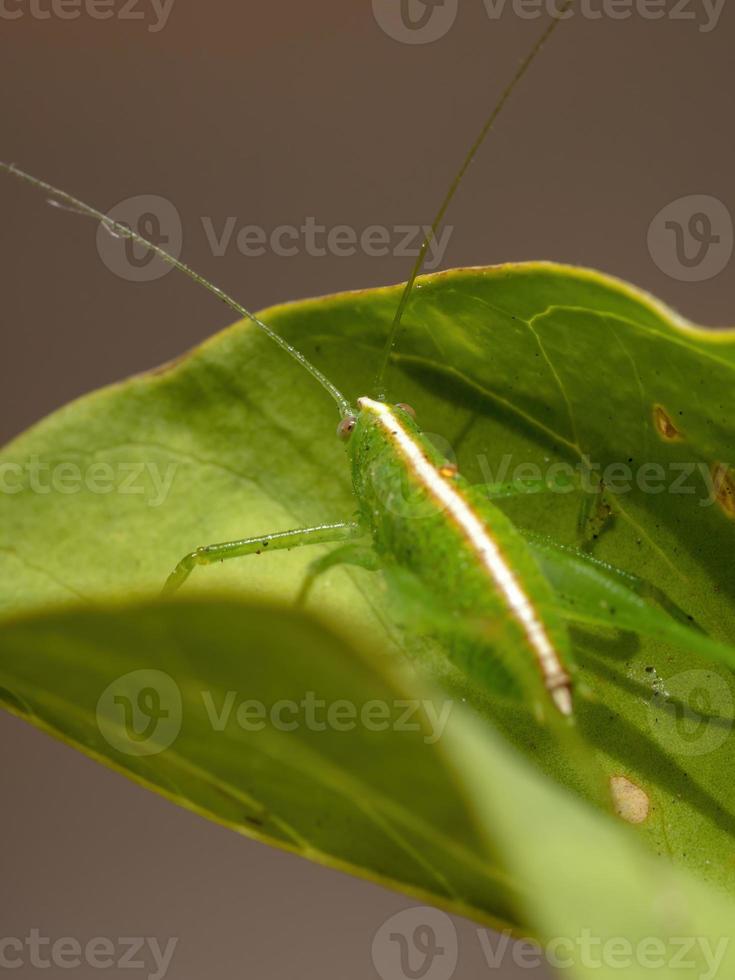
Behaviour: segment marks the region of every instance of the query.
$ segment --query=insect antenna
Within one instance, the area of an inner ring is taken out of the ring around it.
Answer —
[[[131,240],[153,252],[166,262],[212,293],[241,317],[249,320],[300,364],[335,400],[343,417],[351,415],[353,411],[347,399],[328,378],[298,350],[259,318],[212,283],[161,247],[151,242],[127,225],[116,221],[66,192],[44,181],[25,172],[14,165],[0,161],[0,170],[27,182],[51,195],[50,203],[65,210],[95,218],[114,236]]]
[[[386,395],[384,381],[388,364],[399,334],[404,313],[417,278],[422,269],[428,249],[435,238],[446,213],[466,173],[513,92],[559,24],[573,4],[573,0],[566,0],[557,11],[551,23],[545,29],[517,69],[513,77],[501,94],[463,160],[444,197],[429,229],[424,238],[410,276],[403,289],[381,356],[374,386],[378,399],[385,400]]]

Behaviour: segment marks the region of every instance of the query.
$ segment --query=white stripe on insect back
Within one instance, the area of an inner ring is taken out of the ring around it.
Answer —
[[[442,505],[461,531],[491,577],[493,582],[524,631],[541,669],[545,682],[558,709],[565,715],[572,714],[572,704],[568,677],[540,619],[512,569],[506,561],[488,529],[469,504],[426,458],[424,452],[388,405],[363,396],[358,401],[358,406],[376,416],[403,458],[420,483],[436,501]]]

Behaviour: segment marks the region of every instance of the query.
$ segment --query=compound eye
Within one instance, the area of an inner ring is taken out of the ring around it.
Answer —
[[[414,420],[416,420],[416,412],[413,407],[405,403],[397,403],[396,407],[400,409],[407,414]]]
[[[337,428],[337,435],[342,441],[346,442],[349,440],[356,425],[357,420],[355,416],[347,416],[341,420]]]

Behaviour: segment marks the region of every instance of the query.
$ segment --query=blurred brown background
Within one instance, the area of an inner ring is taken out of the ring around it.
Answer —
[[[214,255],[201,219],[220,232],[227,218],[270,231],[311,218],[328,228],[427,223],[480,120],[541,27],[508,6],[500,20],[489,19],[483,0],[461,0],[453,26],[433,43],[406,44],[378,24],[400,25],[397,0],[366,0],[269,3],[173,0],[167,16],[150,0],[137,0],[124,18],[122,0],[110,0],[111,19],[95,20],[85,1],[5,0],[0,5],[2,156],[106,209],[129,196],[160,194],[173,204],[183,223],[183,258],[255,309],[280,300],[404,280],[412,262],[404,256],[273,254],[245,258],[232,240],[224,255]],[[735,323],[735,294],[728,222],[735,211],[732,58],[735,12],[731,4],[714,24],[711,2],[691,0],[677,19],[647,20],[632,1],[629,18],[577,16],[563,25],[511,103],[452,208],[444,267],[543,257],[597,267],[643,285],[700,323]],[[375,978],[371,938],[387,916],[415,902],[240,839],[142,790],[5,715],[0,730],[4,790],[0,821],[3,897],[0,936],[26,936],[33,927],[48,936],[180,938],[167,976],[175,980],[213,977]],[[80,393],[163,362],[229,322],[226,309],[176,274],[142,284],[108,270],[99,257],[93,223],[46,207],[43,196],[0,178],[2,301],[0,442]],[[507,957],[501,969],[489,971],[472,924],[456,921],[461,940],[457,978],[529,976]],[[693,194],[717,200],[676,205],[668,214],[681,229],[684,253],[660,218],[649,250],[649,225],[664,206]],[[96,977],[89,968],[63,971],[66,976]],[[604,0],[587,0],[587,10],[604,12]],[[31,977],[38,971],[27,965],[14,976]]]

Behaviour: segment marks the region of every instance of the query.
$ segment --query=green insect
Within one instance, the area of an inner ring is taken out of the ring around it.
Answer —
[[[573,595],[577,620],[656,633],[680,644],[688,644],[716,658],[724,657],[718,643],[684,625],[677,609],[667,606],[666,599],[651,586],[579,552],[522,534],[490,497],[503,493],[504,487],[472,487],[423,434],[409,406],[385,401],[384,379],[405,310],[431,240],[428,235],[405,288],[382,355],[372,396],[362,395],[354,406],[317,367],[270,327],[193,270],[141,236],[70,195],[5,163],[0,168],[41,188],[71,209],[97,219],[113,234],[143,244],[217,296],[239,315],[253,322],[294,359],[332,396],[339,411],[338,436],[346,442],[357,512],[354,519],[199,547],[180,561],[164,586],[167,593],[179,589],[195,567],[243,556],[313,544],[337,543],[339,547],[312,563],[299,597],[304,600],[315,578],[338,563],[385,570],[394,584],[419,588],[423,603],[446,612],[437,628],[452,638],[451,649],[460,666],[470,674],[491,677],[490,662],[499,658],[543,717],[574,717],[574,669],[566,624],[565,603]],[[463,176],[510,95],[560,20],[554,20],[532,49],[483,126],[444,199],[430,232],[435,235]],[[615,621],[608,612],[614,605]]]

